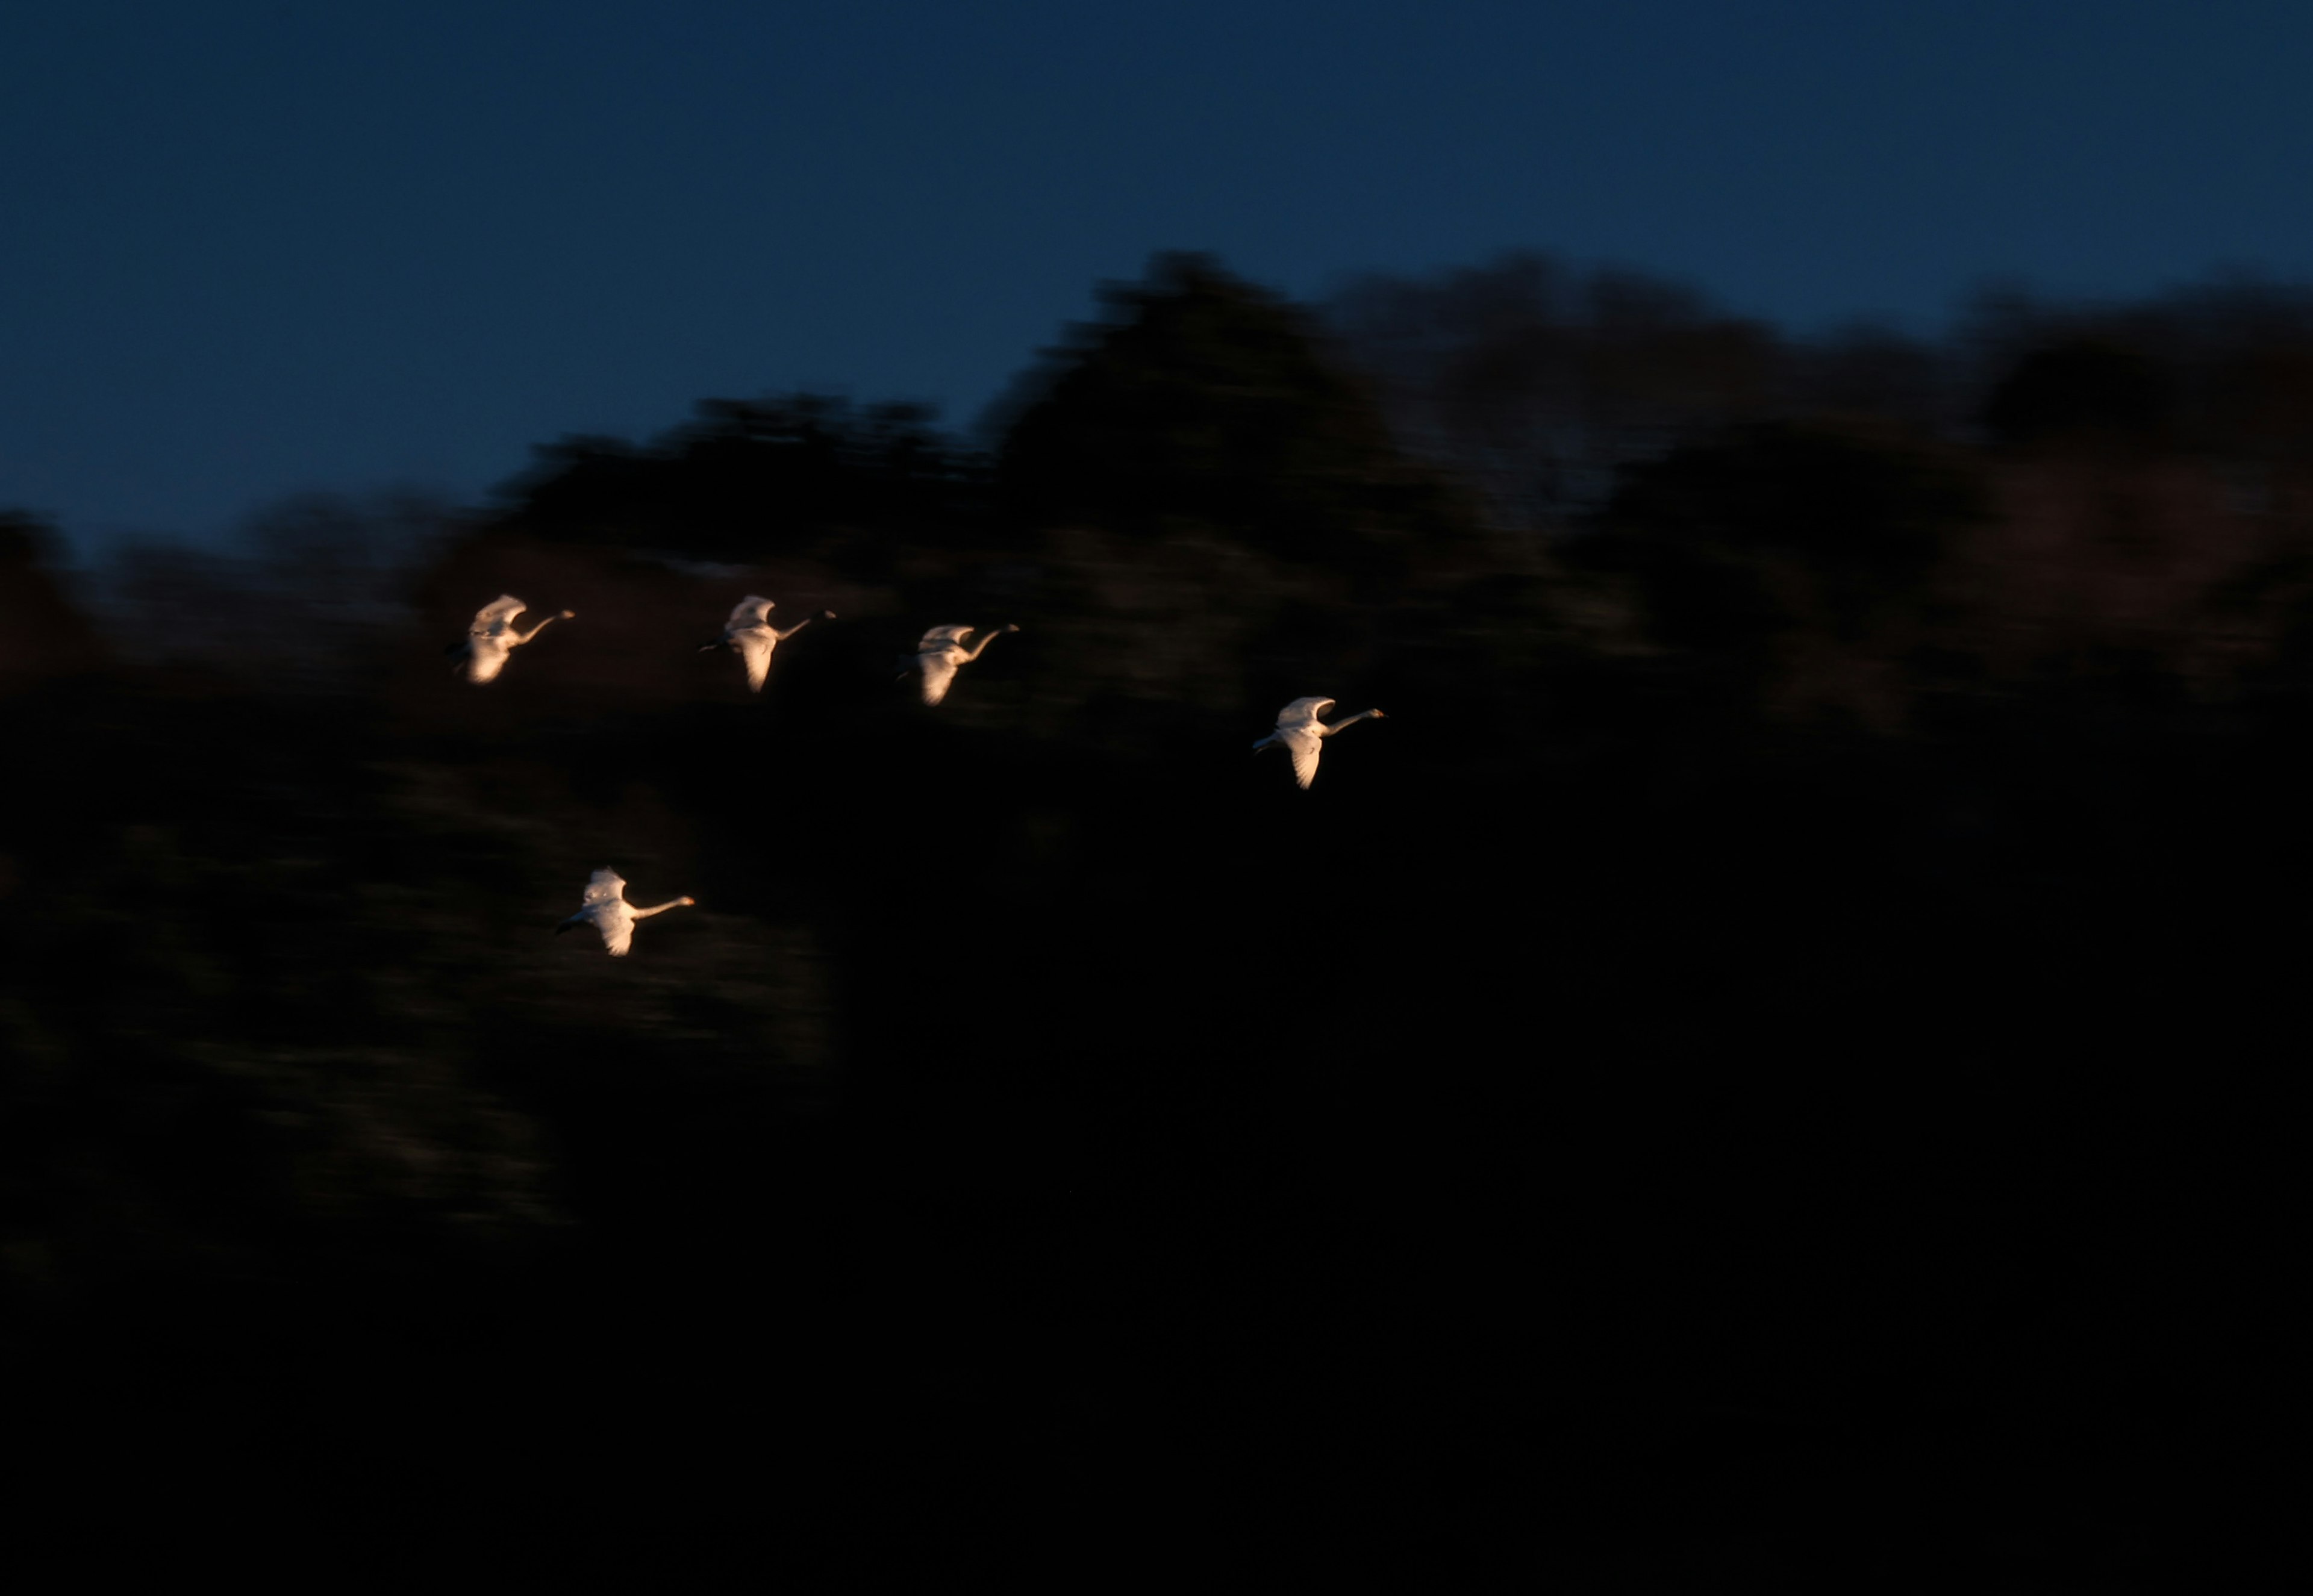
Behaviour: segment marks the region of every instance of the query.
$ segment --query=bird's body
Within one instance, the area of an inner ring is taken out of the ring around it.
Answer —
[[[770,623],[769,611],[776,607],[775,601],[752,594],[742,600],[732,612],[720,639],[702,646],[702,651],[728,646],[742,658],[751,690],[760,692],[764,686],[771,657],[778,643],[790,637],[815,618],[835,619],[834,612],[822,610],[817,618],[808,618],[783,632]]]
[[[545,618],[525,634],[514,626],[515,618],[527,609],[523,601],[512,595],[504,595],[478,611],[462,644],[453,645],[451,652],[457,655],[468,680],[477,683],[489,683],[502,671],[511,650],[532,640],[555,618],[574,618],[575,612],[567,609]]]
[[[558,925],[557,934],[582,925],[591,925],[598,930],[611,956],[622,957],[629,951],[635,923],[676,907],[694,906],[696,900],[687,896],[653,907],[638,908],[627,903],[622,896],[627,883],[613,871],[606,868],[594,872],[582,899],[582,908]]]
[[[1297,785],[1305,790],[1310,786],[1317,771],[1324,740],[1364,719],[1386,718],[1379,709],[1370,709],[1327,725],[1321,717],[1334,707],[1336,700],[1320,697],[1306,697],[1294,701],[1279,713],[1275,731],[1253,745],[1255,754],[1271,746],[1285,748],[1290,758]]]
[[[976,629],[969,626],[949,625],[932,627],[925,633],[914,655],[902,661],[901,673],[902,680],[910,671],[920,674],[922,701],[928,706],[941,703],[961,666],[977,659],[995,636],[1019,631],[1017,625],[1007,624],[983,636],[977,645],[967,649],[963,642]]]

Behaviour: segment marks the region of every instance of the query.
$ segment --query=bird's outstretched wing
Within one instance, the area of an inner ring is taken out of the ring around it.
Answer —
[[[1309,787],[1317,770],[1323,746],[1321,735],[1300,726],[1280,726],[1275,739],[1289,754],[1297,785],[1305,790]]]
[[[582,907],[620,900],[627,882],[612,870],[606,868],[594,872],[582,900]]]
[[[759,692],[763,688],[777,640],[766,627],[752,627],[735,631],[729,640],[743,660],[751,690]]]
[[[622,915],[617,917],[615,924],[608,918],[598,918],[597,924],[602,933],[605,945],[611,956],[624,957],[630,950],[633,935],[633,922]]]
[[[957,665],[942,653],[927,652],[918,654],[916,662],[922,675],[922,701],[928,706],[937,706],[945,697],[957,672]]]
[[[919,653],[943,648],[951,645],[961,645],[975,628],[969,626],[945,625],[929,628],[923,636],[918,645]]]
[[[488,636],[503,632],[526,608],[525,602],[510,594],[502,596],[477,611],[469,634],[474,636]]]
[[[1295,700],[1280,711],[1276,723],[1281,728],[1306,724],[1319,718],[1334,706],[1336,701],[1329,697],[1306,697]]]
[[[726,625],[726,629],[737,629],[764,624],[768,618],[768,612],[776,606],[775,601],[761,596],[751,594],[741,601],[732,612]]]

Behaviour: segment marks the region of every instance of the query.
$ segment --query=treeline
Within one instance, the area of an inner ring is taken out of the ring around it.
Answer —
[[[1827,1565],[1860,1537],[1962,1568],[2126,1562],[2159,1473],[2282,1356],[2235,1276],[2274,1239],[2289,1149],[2264,1099],[2295,949],[2270,925],[2306,881],[2308,555],[2313,552],[2313,296],[2238,285],[2105,311],[1990,301],[1944,345],[1870,331],[1797,341],[1654,282],[1521,259],[1429,280],[1367,283],[1312,311],[1186,256],[1162,260],[1025,377],[981,450],[909,407],[717,400],[653,443],[565,439],[485,509],[307,500],[271,513],[240,565],[148,551],[102,574],[92,618],[43,570],[35,525],[0,528],[0,720],[18,760],[4,813],[0,1292],[42,1500],[153,1524],[188,1502],[221,1525],[285,1518],[351,1535],[491,1530],[541,1562],[625,1547],[675,1564],[837,1541],[859,1562],[1089,1557],[1094,1570],[1242,1544],[1260,1565],[1675,1575]],[[696,894],[618,962],[548,934],[605,864],[648,899]],[[479,690],[454,679],[439,650],[497,592],[576,611]],[[1311,793],[1246,749],[1305,693],[1390,713],[1332,749]],[[782,645],[761,699],[705,642],[743,592],[840,615]],[[891,682],[893,657],[934,623],[1020,624],[930,712]]]

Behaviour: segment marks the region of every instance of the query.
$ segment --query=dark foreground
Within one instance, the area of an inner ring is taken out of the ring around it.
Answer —
[[[810,437],[706,434],[679,469],[577,455],[508,514],[441,548],[400,607],[315,653],[285,633],[169,664],[110,656],[11,567],[59,663],[0,700],[8,748],[1,1345],[16,1517],[80,1557],[303,1558],[321,1575],[478,1546],[509,1571],[1040,1570],[1100,1583],[1145,1569],[1472,1582],[1508,1573],[1605,1589],[1939,1574],[1972,1588],[2036,1589],[2127,1574],[2163,1542],[2240,1547],[2303,1483],[2269,1462],[2307,1416],[2288,1299],[2301,1136],[2293,1102],[2313,714],[2301,598],[2272,600],[2256,649],[2218,680],[2183,643],[2024,662],[1958,530],[2010,523],[1946,479],[2133,481],[2111,452],[1977,462],[1851,432],[1764,432],[1684,454],[1625,492],[1576,557],[1520,556],[1352,437],[1341,481],[1294,453],[1306,503],[1187,496],[1152,524],[1098,508],[1068,415],[1107,416],[1093,357],[990,480],[880,460],[805,467]],[[451,680],[434,650],[501,588],[577,610],[483,690]],[[697,641],[744,590],[845,616],[783,645],[761,700]],[[1314,690],[1390,712],[1332,745],[1311,793],[1246,750],[1280,703]],[[629,960],[550,932],[598,866],[702,905],[646,924]],[[890,654],[942,619],[1019,623],[928,712],[889,683]],[[1758,482],[1803,524],[1817,483],[1869,548],[1744,539]],[[796,509],[749,566],[716,529],[761,526],[752,492]],[[1308,545],[1342,502],[1393,507],[1334,549]]]

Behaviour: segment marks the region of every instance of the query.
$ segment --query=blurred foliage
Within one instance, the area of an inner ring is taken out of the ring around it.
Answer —
[[[1147,538],[1182,524],[1210,530],[1261,554],[1401,580],[1409,560],[1402,546],[1451,538],[1460,528],[1438,482],[1400,463],[1378,417],[1358,386],[1321,355],[1304,312],[1227,275],[1203,257],[1160,257],[1147,285],[1108,290],[1108,318],[1054,354],[1008,427],[998,463],[998,485],[1010,515],[1036,525],[1082,523]]]
[[[929,411],[910,404],[880,404],[858,412],[841,399],[804,394],[786,400],[701,402],[695,420],[643,450],[614,439],[571,438],[542,450],[533,469],[510,487],[517,506],[508,522],[552,541],[676,551],[699,561],[746,561],[759,554],[768,538],[790,547],[809,539],[839,561],[869,561],[859,574],[875,577],[878,543],[901,536],[938,539],[944,529],[977,520],[987,494],[984,463],[933,430]]]
[[[1595,508],[1611,490],[1618,470],[1689,435],[1770,415],[1787,357],[1770,329],[1714,310],[1695,291],[1622,268],[1579,272],[1543,255],[1519,254],[1426,280],[1369,276],[1347,286],[1329,304],[1326,324],[1345,355],[1370,376],[1400,438],[1477,487],[1494,513],[1518,526],[1561,521]]]
[[[2061,1461],[2096,1499],[2051,1536],[2124,1543],[2141,1472],[2279,1364],[2244,1310],[2227,1359],[2167,1338],[2161,1308],[2272,1245],[2285,1140],[2251,1061],[2295,988],[2257,911],[2296,895],[2313,784],[2313,323],[2298,295],[2254,285],[2103,311],[1990,298],[1941,345],[1865,328],[1797,341],[1646,279],[1526,260],[1350,292],[1317,319],[1195,257],[1165,257],[1025,377],[987,455],[906,407],[720,399],[650,444],[566,439],[484,509],[309,497],[268,511],[233,556],[136,547],[67,584],[30,520],[0,522],[0,730],[23,768],[0,811],[0,1346],[40,1381],[10,1416],[55,1503],[268,1504],[343,1535],[488,1530],[582,1559],[624,1535],[661,1562],[827,1534],[856,1565],[1004,1548],[1022,1515],[1128,1539],[1197,1480],[1196,1539],[1306,1521],[1365,1565],[1477,1575],[1489,1537],[1514,1539],[1527,1571],[1614,1573],[1651,1539],[1711,1570],[1809,1565],[1825,1517],[1995,1558]],[[602,864],[690,908],[646,925],[628,960],[551,932]],[[1247,747],[1301,694],[1389,712],[1332,746],[1309,794]],[[574,611],[478,690],[439,652],[498,592]],[[891,680],[926,625],[1012,623],[935,712]],[[744,592],[822,620],[780,646],[761,698],[708,640]],[[2018,1435],[2089,1437],[2085,1465]]]
[[[2166,373],[2147,355],[2123,344],[2083,336],[2062,340],[2033,350],[1993,390],[1984,406],[1983,426],[1995,441],[2017,445],[2080,434],[2106,434],[2124,443],[2140,443],[2154,437],[2171,423],[2176,400]]]
[[[103,661],[104,649],[94,628],[45,573],[55,540],[44,524],[23,513],[0,512],[0,691],[20,689],[36,681],[93,670]]]
[[[1922,643],[1936,601],[1929,584],[1950,553],[1954,531],[1989,513],[1989,494],[1968,463],[1906,439],[1816,425],[1768,423],[1684,447],[1631,474],[1604,513],[1599,531],[1576,547],[1577,559],[1628,576],[1658,639],[1720,673],[1715,688],[1733,703],[1776,712],[1800,699],[1844,704],[1878,722],[1897,707],[1856,697],[1878,686],[1871,678]]]

